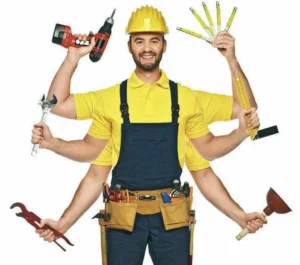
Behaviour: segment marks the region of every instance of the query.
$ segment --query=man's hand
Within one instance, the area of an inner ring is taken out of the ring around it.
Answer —
[[[32,131],[32,137],[31,142],[34,144],[40,144],[40,148],[49,148],[49,146],[52,140],[54,139],[51,132],[49,128],[45,123],[41,122],[39,123],[34,125],[34,127]]]
[[[247,129],[248,128],[254,129],[259,128],[260,124],[259,118],[255,108],[251,108],[251,110],[242,110],[239,116],[239,129],[238,129],[242,135],[246,135],[249,136],[249,133]],[[247,120],[246,119],[247,116]],[[246,121],[248,120],[248,122]]]
[[[67,58],[68,58],[74,61],[78,61],[84,56],[92,51],[92,50],[96,43],[95,41],[95,37],[92,37],[91,41],[89,46],[85,46],[78,48],[72,47],[71,45],[68,49],[68,51]],[[78,39],[80,41],[86,41],[88,36],[84,34],[85,35],[78,34],[74,34]],[[91,31],[90,33],[92,34]]]
[[[46,230],[42,229],[44,225],[48,225],[49,226],[55,230],[63,234],[64,234],[64,232],[62,226],[59,221],[55,221],[50,219],[42,219],[40,225],[41,225],[41,229],[36,229],[36,233],[38,233],[40,237],[44,239],[45,241],[52,242],[57,239],[54,235],[52,231],[48,229]]]
[[[223,31],[219,33],[218,33],[212,44],[213,47],[218,48],[218,49],[222,55],[226,58],[228,62],[235,61],[236,61],[235,48],[235,40],[232,35],[230,35],[227,31]]]
[[[264,224],[267,224],[267,219],[263,216],[265,215],[255,212],[253,213],[245,213],[241,219],[237,222],[240,226],[242,229],[246,228],[248,229],[250,233],[254,233],[258,230],[263,227]]]

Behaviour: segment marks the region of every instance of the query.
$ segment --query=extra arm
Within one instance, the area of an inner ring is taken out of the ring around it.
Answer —
[[[98,139],[87,134],[82,140],[67,141],[57,138],[52,138],[49,144],[46,148],[60,155],[79,162],[89,162],[96,159],[100,155],[107,144],[108,140]]]
[[[102,184],[106,181],[112,166],[99,166],[91,165],[86,175],[82,180],[76,191],[72,200],[70,204],[66,209],[58,222],[60,223],[62,232],[65,233],[69,228],[73,226],[76,222],[91,206],[97,199],[100,195],[102,191]]]
[[[198,188],[205,198],[213,205],[224,214],[234,221],[239,224],[243,222],[245,214],[244,210],[234,201],[220,179],[216,176],[213,170],[210,167],[205,169],[197,171],[192,171],[191,173],[196,184]]]

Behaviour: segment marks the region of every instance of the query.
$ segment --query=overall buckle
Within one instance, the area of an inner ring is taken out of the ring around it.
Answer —
[[[179,113],[180,107],[178,103],[177,106],[172,106],[171,111],[172,109],[172,115],[174,115],[178,117],[179,117]]]
[[[122,112],[122,117],[125,115],[129,115],[129,111],[128,113],[129,107],[127,103],[121,103],[120,108],[121,114]]]

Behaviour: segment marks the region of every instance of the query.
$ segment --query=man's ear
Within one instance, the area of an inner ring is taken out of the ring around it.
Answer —
[[[131,40],[131,38],[128,42],[128,49],[131,54],[132,54]]]
[[[165,53],[167,46],[167,42],[168,41],[164,40],[163,47],[163,53]]]

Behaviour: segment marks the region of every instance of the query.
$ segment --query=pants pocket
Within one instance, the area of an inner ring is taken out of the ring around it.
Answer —
[[[120,229],[120,230],[133,231],[134,224],[137,210],[137,204],[129,203],[123,203],[110,201],[107,206],[107,210],[111,215],[111,219],[108,221],[106,223],[107,228]]]
[[[187,200],[184,197],[181,201],[170,203],[163,203],[162,199],[160,202],[160,206],[164,224],[166,230],[169,230],[186,226],[189,226],[189,212]]]

